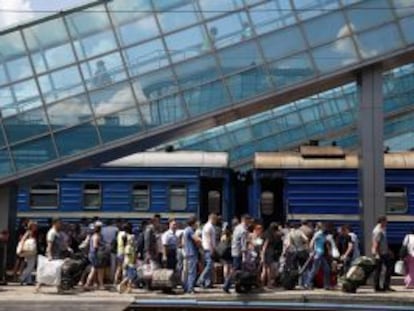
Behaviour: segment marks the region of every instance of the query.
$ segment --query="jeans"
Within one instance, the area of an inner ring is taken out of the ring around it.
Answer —
[[[204,253],[205,266],[199,278],[198,283],[200,285],[206,287],[208,287],[212,285],[212,279],[214,264],[212,258],[212,252],[208,250],[205,250]]]
[[[177,253],[175,249],[171,249],[167,251],[167,257],[166,268],[171,270],[176,271],[177,261]]]
[[[323,272],[324,288],[329,288],[330,286],[330,268],[328,263],[326,259],[323,255],[317,254],[313,257],[313,262],[311,270],[310,270],[306,281],[305,284],[307,287],[313,287],[313,282],[316,275],[319,270],[321,265],[322,265]]]
[[[223,289],[227,291],[229,290],[232,284],[234,275],[236,271],[238,271],[242,270],[242,257],[240,256],[236,256],[238,257],[233,257],[233,261],[232,266],[233,270],[231,274],[227,277],[224,284]]]
[[[20,280],[23,283],[33,283],[32,273],[34,270],[36,262],[36,256],[30,256],[25,258],[26,264],[26,266],[21,275]]]
[[[374,285],[376,289],[386,289],[390,288],[391,276],[393,272],[393,261],[390,255],[388,254],[383,254],[385,255],[380,255],[380,256],[376,261],[376,266],[374,272]],[[383,287],[380,286],[380,279],[382,267],[384,264],[386,269],[385,274],[385,276],[383,284]]]
[[[184,292],[189,293],[193,292],[195,283],[197,276],[197,256],[189,256],[184,259],[184,275],[183,279],[184,283]]]

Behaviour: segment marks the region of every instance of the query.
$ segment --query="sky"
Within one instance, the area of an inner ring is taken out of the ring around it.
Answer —
[[[37,10],[46,10],[59,11],[63,9],[73,7],[86,2],[91,2],[91,0],[23,0],[0,0],[0,29],[3,29],[13,25],[20,24],[31,19],[35,19],[52,13],[41,13],[35,11]]]

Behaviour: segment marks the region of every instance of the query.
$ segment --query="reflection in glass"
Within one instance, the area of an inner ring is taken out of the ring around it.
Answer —
[[[161,98],[157,100],[153,100],[149,103],[145,104],[140,103],[139,107],[145,123],[150,127],[177,122],[185,118],[187,115],[184,105],[185,105],[180,95],[177,94]]]
[[[81,69],[87,85],[88,89],[91,89],[103,87],[119,81],[126,80],[126,75],[119,52],[116,52],[94,60],[87,62],[81,64]]]
[[[220,80],[200,87],[198,87],[184,92],[184,97],[188,107],[191,116],[199,115],[217,109],[223,108],[230,103],[228,98],[224,87]]]
[[[209,48],[209,38],[205,32],[200,26],[196,26],[171,35],[165,37],[169,52],[174,62],[190,58],[205,52],[203,48]]]
[[[186,62],[180,63],[176,65],[175,69],[180,87],[184,89],[188,88],[205,83],[205,82],[218,79],[219,74],[217,68],[216,62],[213,56],[209,55],[206,55],[201,57],[195,58]]]
[[[243,6],[243,1],[241,0],[199,0],[199,4],[201,8],[202,14],[203,14],[205,18],[210,18],[216,16],[225,14]]]
[[[295,16],[289,1],[283,0],[275,0],[273,1],[266,1],[264,4],[253,7],[249,10],[251,18],[253,22],[256,33],[261,34],[276,30],[283,27],[296,23]]]
[[[333,43],[316,49],[312,50],[312,54],[317,67],[321,72],[329,72],[352,64],[358,62],[358,56],[351,38],[347,37],[346,38],[340,39]]]
[[[89,106],[87,97],[84,95],[69,98],[62,101],[54,104],[47,107],[48,116],[53,129],[57,129],[72,126],[79,123],[82,123],[91,119],[92,119],[92,113]]]
[[[28,47],[33,56],[35,70],[39,73],[59,67],[74,62],[75,60],[71,46],[69,43],[70,39],[63,22],[62,18],[56,18],[24,29],[24,32]]]
[[[103,89],[95,91],[90,93],[91,103],[96,116],[100,116],[112,113],[118,110],[121,110],[127,107],[134,106],[135,103],[129,83],[121,83],[115,85],[109,86]]]
[[[8,150],[4,149],[1,149],[0,152],[0,175],[7,175],[12,173],[13,171],[9,155]]]
[[[403,43],[399,32],[397,28],[394,24],[390,24],[380,28],[363,33],[357,35],[357,43],[360,50],[364,52],[361,54],[363,58],[368,58],[383,54],[401,47]],[[386,38],[386,40],[383,39]]]
[[[317,16],[324,14],[327,11],[338,9],[340,5],[340,0],[326,0],[322,1],[318,0],[294,0],[294,6],[298,13],[300,19],[305,20]]]
[[[161,40],[157,39],[128,49],[124,52],[127,64],[128,69],[130,76],[134,76],[145,73],[149,71],[156,70],[160,68],[168,65],[168,60],[167,55],[164,50]]]
[[[164,33],[190,25],[195,23],[201,18],[198,18],[196,13],[197,9],[194,2],[186,3],[180,0],[179,0],[175,7],[172,1],[155,1],[154,3],[158,10],[163,12],[158,13],[158,18],[160,22],[162,29]]]
[[[60,155],[63,156],[77,154],[85,150],[99,145],[99,142],[96,129],[92,124],[88,123],[79,126],[55,133],[54,135],[55,139]]]
[[[9,143],[13,143],[27,138],[41,134],[48,131],[47,120],[43,108],[32,110],[28,111],[30,112],[21,113],[10,118],[4,119],[3,122],[8,138]]]
[[[392,20],[393,18],[392,12],[389,6],[389,0],[367,0],[355,5],[350,9],[346,10],[349,20],[357,32],[364,30],[371,27],[385,23]]]
[[[275,60],[302,50],[306,48],[304,40],[298,28],[296,27],[291,27],[265,36],[260,39],[261,44],[267,61]]]
[[[32,76],[32,71],[28,56],[22,56],[22,57],[11,60],[6,63],[6,67],[9,79],[9,81],[15,81],[23,79]]]
[[[126,110],[97,119],[98,126],[103,142],[107,142],[125,137],[134,134],[138,133],[142,128],[140,122],[140,117],[136,108]]]
[[[256,45],[255,41],[249,41],[244,43],[221,50],[218,54],[220,61],[223,74],[228,74],[232,72],[243,70],[244,68],[253,67],[262,64],[263,62]]]
[[[78,94],[84,91],[84,86],[82,82],[80,74],[77,66],[71,67],[52,72],[48,74],[39,77],[39,82],[40,86],[44,99],[48,102],[52,102],[67,97]]]
[[[22,170],[26,169],[43,164],[49,161],[56,159],[56,154],[53,145],[52,140],[50,136],[45,136],[45,137],[18,145],[12,147],[11,149],[14,159],[17,170]]]
[[[138,102],[145,102],[157,98],[167,96],[178,91],[177,85],[173,77],[172,71],[169,69],[161,69],[163,70],[154,71],[150,73],[140,76],[133,81],[133,85],[134,89]]]
[[[209,29],[211,42],[215,45],[216,48],[220,48],[237,43],[243,40],[247,40],[249,36],[252,37],[252,31],[249,25],[246,13],[235,13],[214,21],[207,24],[207,28]],[[212,31],[213,29],[217,29],[213,35]],[[208,46],[204,48],[208,51]]]

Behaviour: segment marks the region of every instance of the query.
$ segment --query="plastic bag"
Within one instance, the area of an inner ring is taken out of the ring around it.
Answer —
[[[399,260],[397,261],[396,262],[394,268],[394,272],[399,275],[404,275],[406,274],[404,261],[403,260]]]
[[[49,260],[46,256],[39,255],[37,263],[37,273],[36,278],[38,283],[47,285],[58,286],[60,285],[61,277],[61,268],[63,264],[64,260]]]
[[[27,256],[31,256],[36,255],[37,251],[37,247],[36,240],[33,238],[29,238],[24,241],[22,250],[24,255],[25,253]]]

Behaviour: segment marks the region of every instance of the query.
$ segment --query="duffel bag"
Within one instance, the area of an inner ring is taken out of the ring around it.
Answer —
[[[151,287],[154,289],[174,289],[176,286],[176,279],[174,271],[170,269],[158,269],[153,271],[151,283]]]

